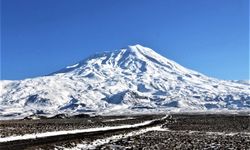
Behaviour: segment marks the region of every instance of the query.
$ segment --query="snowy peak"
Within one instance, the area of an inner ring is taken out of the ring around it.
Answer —
[[[38,113],[46,115],[61,113],[67,113],[71,114],[78,113],[96,113],[100,114],[107,113],[119,113],[154,112],[176,111],[189,110],[208,110],[212,109],[221,110],[250,110],[250,89],[249,84],[244,84],[241,82],[225,81],[211,78],[186,68],[173,61],[162,56],[151,49],[140,45],[133,45],[116,51],[97,54],[87,58],[75,64],[66,67],[54,73],[44,77],[40,77],[17,81],[0,81],[0,118],[6,116],[11,116],[20,117]]]
[[[141,46],[142,45],[136,44],[138,45],[128,46],[127,49],[122,49],[119,54],[120,55],[122,55],[123,60],[130,59],[128,58],[133,58],[135,62],[137,60],[145,61],[147,63],[151,61],[151,62],[161,64],[159,63],[164,63],[164,61],[170,61],[159,54],[157,53],[153,50],[149,48]]]
[[[94,55],[75,64],[66,67],[58,71],[53,73],[53,74],[70,72],[76,69],[79,70],[79,68],[81,69],[85,69],[85,66],[94,66],[99,67],[105,65],[110,65],[114,67],[119,67],[123,69],[131,69],[131,67],[135,69],[137,67],[139,68],[146,65],[148,61],[152,61],[157,62],[157,59],[162,58],[164,58],[158,54],[151,49],[142,46],[138,44],[137,45],[129,46],[120,50],[115,51],[111,52],[107,52]]]
[[[159,57],[162,59],[164,58],[153,50],[147,47],[144,47],[138,44],[130,46],[129,46],[128,45],[128,50],[134,53],[138,56],[140,57],[141,55],[144,56]]]
[[[54,74],[59,73],[63,73],[75,71],[80,72],[78,71],[82,70],[81,73],[85,68],[86,70],[86,66],[90,67],[90,68],[94,66],[97,68],[104,67],[102,66],[108,65],[111,67],[116,67],[127,70],[127,69],[138,73],[139,72],[146,72],[147,70],[156,71],[160,68],[163,68],[165,71],[170,72],[175,72],[179,74],[184,74],[190,72],[196,73],[195,72],[187,69],[178,64],[177,63],[166,58],[157,53],[153,50],[149,48],[142,46],[138,44],[136,45],[129,46],[113,52],[107,52],[99,54],[94,55],[76,64],[68,66],[54,73]]]
[[[158,56],[160,55],[158,54],[153,50],[149,48],[141,46],[142,45],[136,44],[138,45],[131,45],[127,47],[129,48],[125,49],[130,52],[132,54],[138,57],[141,57],[146,55],[147,56],[152,56],[150,55],[155,56],[159,55]]]

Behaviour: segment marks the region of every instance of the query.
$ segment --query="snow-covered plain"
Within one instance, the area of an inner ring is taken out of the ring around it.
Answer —
[[[0,81],[0,119],[7,119],[22,118],[31,115],[36,114],[48,116],[62,113],[71,114],[87,113],[96,114],[123,114],[146,113],[152,113],[172,111],[200,111],[213,110],[218,111],[222,110],[245,111],[250,111],[250,86],[249,82],[226,81],[208,77],[202,74],[184,67],[175,62],[160,55],[151,49],[138,45],[134,45],[123,49],[94,55],[78,63],[66,67],[47,76],[39,77],[16,81],[10,81],[4,80]]]

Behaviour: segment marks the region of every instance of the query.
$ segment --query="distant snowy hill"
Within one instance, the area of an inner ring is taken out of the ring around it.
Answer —
[[[185,68],[177,63],[158,54],[151,49],[138,45],[134,45],[123,49],[112,52],[108,52],[92,56],[76,64],[72,65],[46,76],[16,81],[0,81],[0,117],[23,117],[34,114],[39,114],[50,115],[64,113],[71,114],[86,113],[107,114],[111,113],[116,114],[146,112],[186,111],[199,110],[250,110],[250,85],[244,82],[227,81],[211,78],[192,70]]]
[[[232,82],[234,82],[244,84],[250,86],[250,80],[232,80]]]

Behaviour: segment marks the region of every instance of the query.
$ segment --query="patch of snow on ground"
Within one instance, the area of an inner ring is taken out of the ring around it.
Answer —
[[[0,143],[2,142],[6,142],[20,140],[24,140],[40,138],[54,136],[65,135],[69,134],[86,133],[90,132],[105,131],[117,129],[125,129],[137,127],[141,127],[149,124],[156,120],[152,120],[150,121],[146,121],[141,123],[130,125],[124,125],[111,127],[109,126],[101,128],[96,128],[82,129],[66,131],[57,131],[41,133],[33,134],[27,134],[20,136],[12,136],[8,137],[0,138]]]
[[[125,117],[127,118],[123,118],[113,119],[107,119],[101,122],[111,122],[116,121],[129,120],[134,119],[134,117]]]
[[[151,127],[144,129],[139,130],[137,131],[133,131],[126,134],[122,134],[116,135],[102,139],[98,139],[94,141],[93,142],[88,144],[87,142],[81,144],[77,144],[76,147],[70,148],[66,149],[68,150],[72,150],[87,149],[94,149],[98,146],[109,143],[111,141],[116,141],[120,139],[129,137],[138,135],[143,134],[150,131],[168,131],[168,129],[164,128],[166,129],[161,128],[161,126],[154,126],[156,127]]]

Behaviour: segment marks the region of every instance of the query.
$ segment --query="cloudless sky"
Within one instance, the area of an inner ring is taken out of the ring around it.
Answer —
[[[45,75],[58,70],[68,65],[73,64],[93,54],[104,51],[110,51],[122,48],[128,45],[139,44],[152,48],[157,52],[166,57],[173,60],[186,67],[200,72],[207,75],[221,79],[249,79],[249,0],[1,0],[1,79],[21,79]]]

